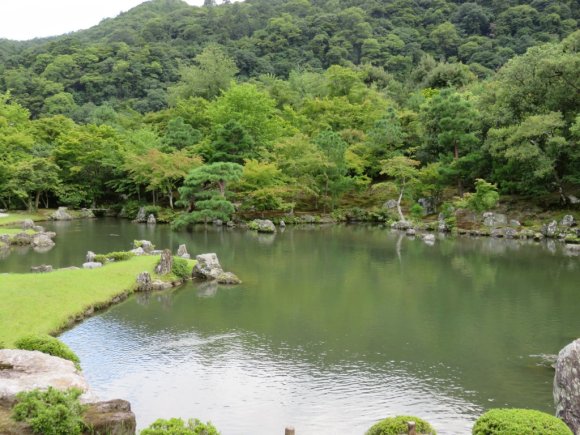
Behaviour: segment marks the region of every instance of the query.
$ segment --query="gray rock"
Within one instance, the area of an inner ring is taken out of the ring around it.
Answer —
[[[155,249],[150,252],[150,255],[161,255],[163,252],[163,250],[155,250]]]
[[[316,219],[314,216],[310,215],[305,215],[300,218],[300,219],[302,223],[310,224],[315,223],[316,223]]]
[[[79,213],[79,216],[82,218],[94,218],[96,217],[93,211],[89,209],[83,207]]]
[[[55,245],[55,243],[50,236],[52,234],[48,233],[38,233],[34,235],[33,236],[31,242],[32,246],[37,247],[51,247]]]
[[[57,270],[80,270],[80,268],[75,266],[71,266],[67,267],[60,268]]]
[[[536,241],[540,241],[544,239],[544,235],[540,233],[534,233],[533,238]]]
[[[32,242],[32,235],[25,233],[19,233],[17,234],[11,238],[10,243],[14,245],[30,245]]]
[[[134,254],[136,256],[140,256],[145,255],[145,252],[142,247],[138,247],[129,251]]]
[[[134,248],[138,248],[141,247],[144,252],[144,253],[151,254],[155,247],[150,241],[146,240],[137,240],[135,241],[134,242]]]
[[[214,253],[207,253],[207,254],[196,255],[196,264],[192,271],[192,276],[196,278],[211,280],[217,279],[224,272],[216,254]]]
[[[53,269],[52,265],[43,265],[45,264],[38,266],[33,266],[30,268],[31,272],[36,273],[48,273],[53,271]]]
[[[507,239],[511,239],[518,238],[519,236],[518,232],[516,229],[512,228],[505,228],[504,231],[504,237]]]
[[[520,227],[521,225],[521,223],[517,220],[514,219],[510,220],[510,226],[516,228]]]
[[[33,229],[34,225],[35,225],[33,220],[29,219],[25,219],[22,223],[21,229],[22,228],[23,230],[32,229]]]
[[[383,204],[383,208],[390,210],[396,208],[397,206],[397,201],[393,199],[390,199]]]
[[[143,223],[147,222],[147,215],[144,207],[140,207],[138,211],[137,215],[134,221],[138,223]]]
[[[405,231],[412,228],[412,224],[410,222],[406,221],[398,221],[391,224],[391,228],[393,229]]]
[[[86,262],[94,262],[96,255],[93,251],[87,251],[87,253],[85,259]]]
[[[565,215],[560,222],[561,227],[562,226],[569,227],[575,226],[576,224],[575,218],[571,215]]]
[[[272,221],[270,220],[266,220],[256,219],[250,224],[250,228],[262,233],[272,233],[276,232],[276,228]]]
[[[580,203],[580,199],[573,195],[569,195],[568,198],[568,202],[569,200],[570,204],[575,205]]]
[[[220,219],[216,219],[213,221],[213,225],[218,226],[223,226],[223,221]]]
[[[173,283],[160,280],[154,280],[151,284],[151,290],[155,291],[159,291],[166,290],[170,288],[172,288],[172,284]]]
[[[489,212],[485,212],[483,215],[483,223],[485,226],[492,227],[503,226],[507,225],[508,220],[506,215],[498,213]]]
[[[416,234],[416,230],[413,228],[408,228],[406,231],[406,235],[409,236],[410,236],[414,237]]]
[[[189,253],[188,252],[185,244],[180,244],[177,251],[177,256],[182,258],[189,259],[191,258]]]
[[[575,434],[580,433],[580,339],[578,339],[568,345],[559,352],[555,367],[555,375],[553,387],[553,393],[556,410],[556,416],[564,421]]]
[[[164,249],[160,257],[160,260],[155,269],[155,273],[159,275],[165,275],[170,273],[172,269],[173,261],[173,255],[169,249]]]
[[[43,226],[35,225],[31,228],[35,231],[38,232],[45,232],[45,228]]]
[[[68,213],[67,208],[68,207],[59,207],[54,213],[50,215],[50,218],[54,220],[71,220],[72,216]]]
[[[580,244],[573,244],[569,243],[565,245],[566,249],[570,251],[580,251]]]
[[[286,224],[284,220],[280,220],[279,224],[280,228],[285,228],[286,226]]]
[[[108,401],[92,403],[88,404],[86,410],[83,415],[83,419],[90,428],[90,433],[97,434],[120,435],[132,435],[136,433],[136,422],[135,415],[131,410],[130,402],[123,400],[117,399]]]
[[[156,224],[157,222],[155,216],[153,214],[149,214],[148,218],[147,219],[147,224]]]
[[[102,263],[100,262],[86,262],[82,264],[83,269],[94,269],[102,267]]]
[[[429,234],[423,234],[421,237],[424,242],[428,244],[434,244],[436,240],[436,238],[434,234]]]
[[[232,228],[236,226],[235,222],[230,220],[231,221],[227,221],[226,226],[230,228]]]
[[[137,286],[136,291],[141,292],[151,291],[152,289],[152,281],[150,273],[145,271],[138,274],[137,279],[136,278]]]
[[[436,211],[435,205],[435,201],[431,198],[419,198],[417,202],[423,207],[423,216],[434,214]]]
[[[84,392],[88,392],[88,385],[85,379],[72,362],[67,360],[36,351],[8,349],[0,349],[0,367],[2,367],[0,379],[0,404],[9,406],[14,404],[18,393],[39,388],[46,389],[50,386],[62,390],[77,388]]]
[[[496,238],[500,238],[504,237],[505,234],[503,229],[494,229],[490,232],[490,236]]]
[[[232,285],[234,285],[241,284],[241,280],[234,274],[231,272],[224,272],[217,277],[217,282],[221,284]]]
[[[549,238],[553,238],[557,236],[558,232],[558,226],[557,221],[553,220],[548,224],[543,225],[540,231],[542,235]]]

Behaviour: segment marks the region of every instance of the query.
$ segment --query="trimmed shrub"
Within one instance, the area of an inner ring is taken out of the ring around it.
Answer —
[[[147,428],[140,432],[141,435],[219,435],[218,431],[210,422],[204,423],[197,419],[190,419],[186,424],[181,418],[172,418],[168,420],[158,419]]]
[[[106,255],[102,254],[97,254],[96,256],[95,254],[94,261],[97,262],[104,264],[107,263],[108,260]]]
[[[131,252],[125,251],[121,251],[117,252],[111,252],[107,254],[105,254],[105,257],[109,260],[116,261],[114,262],[120,261],[124,261],[129,259],[135,255]]]
[[[571,435],[572,432],[563,421],[549,414],[535,410],[525,409],[492,409],[481,416],[476,422],[472,430],[473,435],[490,435],[499,434],[522,435],[538,435],[542,434],[559,435]]]
[[[430,424],[424,420],[414,416],[398,416],[394,417],[386,418],[373,425],[366,433],[366,435],[393,435],[406,434],[408,431],[408,422],[413,420],[416,424],[416,432],[419,434],[436,434],[436,432]]]
[[[82,433],[85,428],[82,418],[84,407],[79,403],[79,398],[81,391],[77,389],[71,389],[65,392],[49,387],[47,391],[35,390],[28,392],[19,393],[17,396],[18,403],[13,407],[12,414],[12,418],[17,421],[24,421],[31,427],[34,433],[45,435],[77,435]]]
[[[188,262],[186,259],[174,256],[171,271],[177,277],[185,280],[191,277],[191,270],[189,269]]]
[[[34,351],[35,350],[54,356],[69,360],[75,363],[75,366],[80,370],[80,360],[76,354],[65,344],[56,338],[49,336],[34,336],[26,336],[16,341],[15,345],[17,349],[28,350]]]

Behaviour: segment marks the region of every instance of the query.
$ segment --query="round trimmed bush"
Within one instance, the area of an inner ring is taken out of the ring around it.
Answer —
[[[34,351],[35,350],[54,356],[69,360],[75,363],[75,367],[80,368],[80,360],[76,354],[65,344],[56,338],[49,336],[26,336],[16,341],[15,345],[17,349]]]
[[[498,434],[521,435],[538,435],[542,434],[561,435],[571,435],[572,432],[564,422],[556,417],[546,413],[534,410],[526,409],[492,409],[481,416],[476,422],[471,433],[475,435],[491,435]]]
[[[408,422],[412,421],[416,423],[416,432],[419,434],[436,434],[435,430],[429,423],[422,419],[414,416],[397,416],[395,417],[385,418],[372,426],[366,433],[366,435],[393,435],[406,434],[408,431]]]

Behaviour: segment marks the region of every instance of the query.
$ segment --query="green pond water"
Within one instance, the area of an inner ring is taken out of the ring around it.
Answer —
[[[192,283],[168,292],[136,296],[80,324],[60,337],[80,356],[84,373],[96,394],[102,399],[125,398],[131,402],[141,428],[159,417],[194,417],[211,421],[225,434],[282,434],[286,425],[295,425],[297,434],[362,434],[374,421],[390,415],[413,414],[429,420],[440,433],[469,433],[473,421],[486,409],[497,407],[527,407],[553,413],[552,390],[553,370],[541,364],[540,354],[553,354],[580,335],[580,257],[567,256],[559,245],[488,239],[439,238],[433,247],[382,227],[362,226],[296,227],[271,236],[210,226],[190,232],[171,232],[168,227],[139,225],[125,221],[103,219],[46,224],[47,228],[57,232],[56,247],[45,253],[17,249],[0,261],[0,272],[27,271],[31,266],[44,263],[59,267],[82,264],[86,251],[105,252],[128,249],[134,239],[147,239],[174,250],[184,242],[191,253],[216,252],[224,268],[239,275],[244,284],[232,287]]]

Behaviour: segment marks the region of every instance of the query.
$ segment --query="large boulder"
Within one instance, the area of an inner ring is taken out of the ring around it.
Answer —
[[[234,274],[231,272],[223,272],[222,274],[218,275],[217,280],[218,283],[223,284],[230,285],[234,285],[241,284],[241,280]]]
[[[181,244],[178,248],[176,256],[187,259],[190,259],[190,255],[187,250],[187,248],[185,244]]]
[[[22,232],[24,233],[19,233],[13,236],[10,240],[10,244],[15,245],[21,245],[19,246],[26,245],[30,245],[32,241],[32,235]]]
[[[484,212],[483,215],[483,224],[489,227],[506,226],[508,222],[507,216],[503,214],[491,212]]]
[[[217,256],[215,253],[208,253],[206,254],[201,254],[196,256],[196,263],[192,271],[192,277],[208,280],[214,280],[224,273],[224,272]]]
[[[50,218],[54,220],[71,220],[72,216],[68,213],[68,211],[67,207],[59,207],[55,212],[50,215]]]
[[[33,220],[29,219],[25,219],[22,223],[22,229],[25,230],[29,229],[33,229],[35,225]]]
[[[145,207],[140,207],[137,214],[135,219],[134,222],[143,223],[147,222],[147,215],[145,209]]]
[[[569,227],[575,226],[576,224],[575,218],[571,215],[565,215],[560,222],[561,227],[562,226]]]
[[[94,212],[90,209],[84,208],[83,207],[79,213],[79,217],[84,218],[94,218],[96,217]]]
[[[157,222],[155,216],[153,214],[149,214],[148,218],[147,219],[147,224],[156,224]]]
[[[274,224],[271,220],[266,220],[256,219],[249,224],[249,228],[258,232],[265,233],[272,233],[276,232],[276,228]]]
[[[93,269],[100,268],[104,265],[100,262],[86,262],[82,264],[83,269]]]
[[[120,435],[132,435],[136,433],[136,422],[135,415],[131,410],[131,406],[129,402],[121,399],[107,401],[88,404],[85,412],[83,418],[85,422],[90,428],[90,433],[95,434]]]
[[[556,416],[562,419],[572,430],[575,434],[580,433],[580,338],[565,347],[559,352],[555,367],[555,375],[553,389],[553,393],[556,410]]]
[[[11,406],[16,402],[16,394],[25,391],[30,391],[37,388],[46,389],[50,386],[60,390],[66,390],[70,388],[77,388],[84,392],[88,391],[88,385],[82,374],[78,371],[73,362],[37,351],[33,351],[9,349],[0,349],[0,405]]]
[[[555,238],[558,234],[558,226],[557,221],[553,220],[548,224],[544,224],[541,229],[540,231],[543,236],[549,238]]]
[[[87,253],[85,259],[86,262],[94,262],[96,257],[96,254],[92,251],[87,251]]]
[[[165,275],[170,273],[172,269],[173,261],[173,257],[171,251],[168,249],[164,249],[160,257],[160,260],[155,269],[155,273],[159,275]]]
[[[140,273],[137,277],[136,281],[137,283],[137,287],[136,291],[140,292],[144,292],[151,291],[152,289],[152,281],[150,273],[145,271],[145,272]]]
[[[31,243],[33,247],[51,247],[55,245],[55,243],[50,236],[52,234],[48,233],[38,233],[34,235],[33,235]]]

